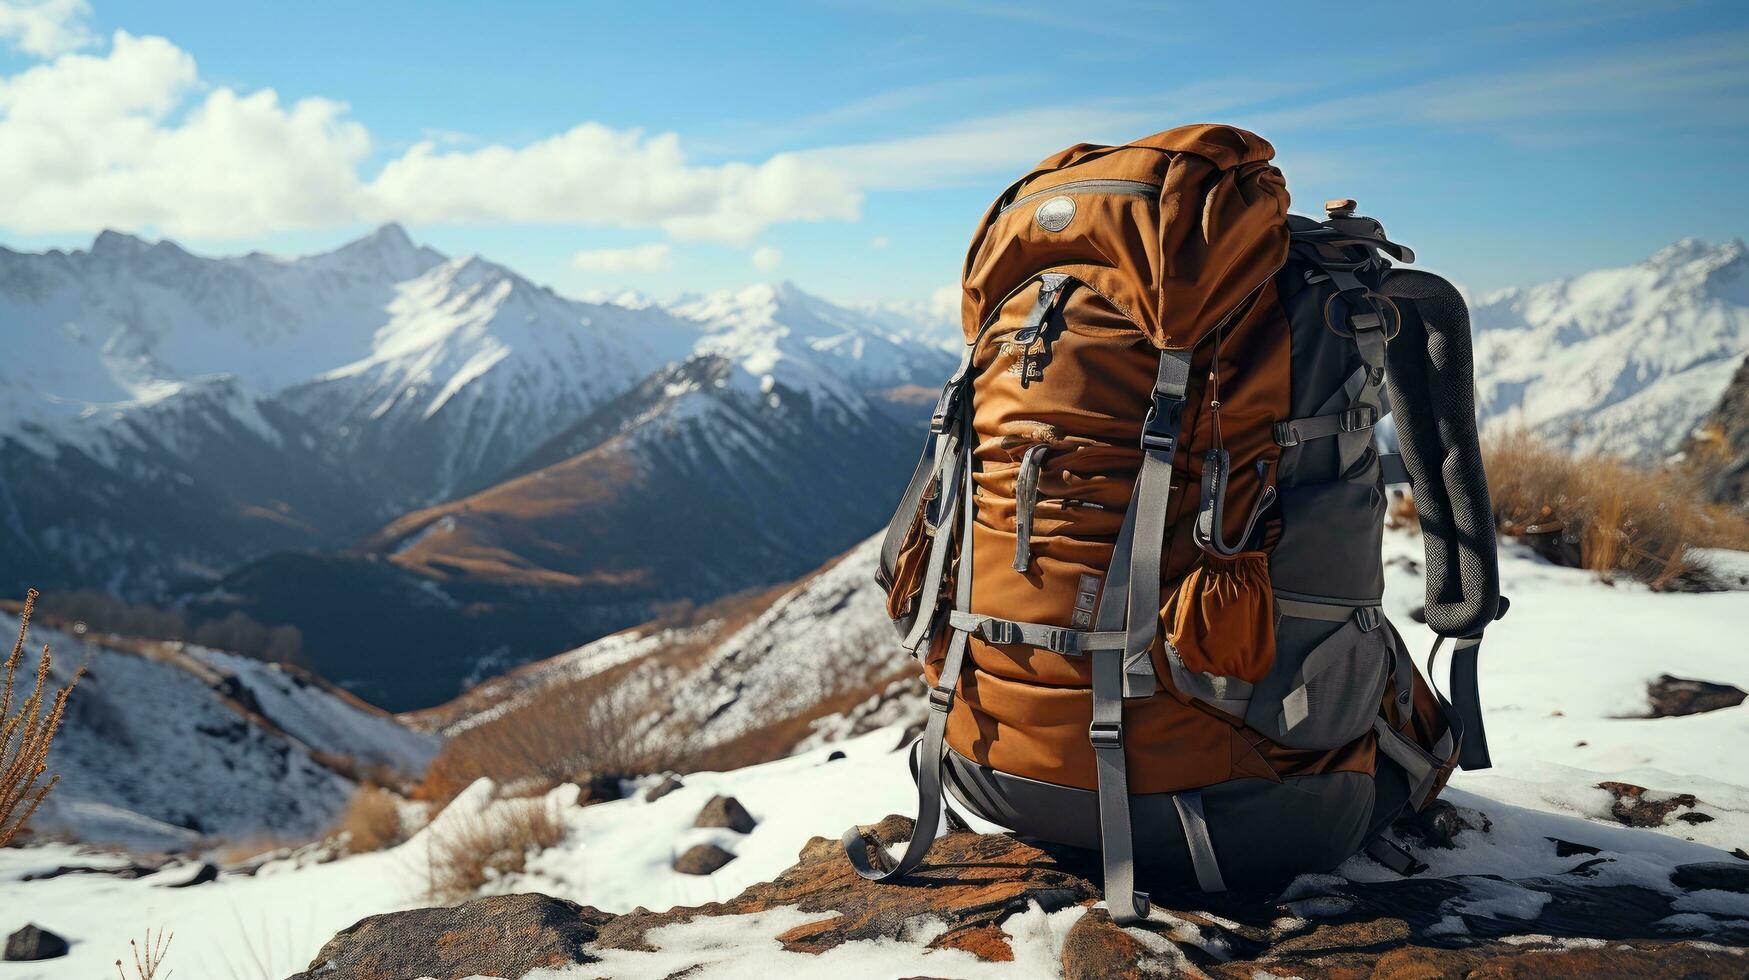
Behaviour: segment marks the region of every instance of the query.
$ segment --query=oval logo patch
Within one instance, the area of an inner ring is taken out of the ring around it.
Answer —
[[[1039,206],[1035,213],[1035,220],[1040,227],[1051,232],[1058,232],[1065,228],[1073,219],[1076,209],[1074,201],[1068,196],[1059,196],[1048,199]]]

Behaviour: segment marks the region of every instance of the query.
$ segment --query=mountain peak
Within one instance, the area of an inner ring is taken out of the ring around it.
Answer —
[[[397,280],[413,278],[444,262],[445,256],[414,241],[403,226],[397,222],[390,222],[380,226],[367,235],[348,243],[320,258],[353,267],[368,266]]]
[[[1695,237],[1684,237],[1654,253],[1644,264],[1657,269],[1672,269],[1698,262],[1716,267],[1727,264],[1744,256],[1746,249],[1744,242],[1738,237],[1717,245]]]
[[[149,243],[134,235],[112,229],[104,229],[94,239],[90,251],[92,256],[120,255],[133,254],[150,247]]]

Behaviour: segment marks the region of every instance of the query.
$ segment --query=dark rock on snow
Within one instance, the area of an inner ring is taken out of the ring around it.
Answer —
[[[600,803],[617,801],[623,798],[622,776],[614,774],[586,774],[576,780],[580,790],[578,805],[585,806]]]
[[[213,882],[218,878],[219,870],[215,865],[208,863],[203,863],[191,877],[179,882],[168,884],[161,886],[168,888],[184,888],[196,886]]]
[[[644,798],[646,802],[653,802],[683,787],[682,781],[674,775],[668,775],[656,786],[647,791]]]
[[[1637,785],[1615,781],[1606,781],[1596,785],[1612,795],[1611,814],[1618,821],[1628,826],[1644,828],[1662,826],[1677,809],[1693,809],[1699,801],[1691,794],[1676,794],[1655,792]]]
[[[1672,883],[1687,890],[1718,890],[1749,894],[1749,864],[1737,864],[1726,862],[1703,862],[1681,865],[1674,869],[1671,875]]]
[[[27,924],[10,935],[7,940],[4,953],[4,961],[37,961],[57,958],[67,954],[70,945],[63,938],[34,924]]]
[[[336,935],[321,949],[306,971],[289,980],[377,980],[422,977],[450,980],[476,976],[515,978],[537,969],[589,962],[588,948],[600,925],[612,919],[607,913],[536,893],[482,898],[451,908],[429,908],[369,917]]]
[[[695,821],[694,827],[705,828],[727,828],[743,834],[749,833],[757,826],[757,822],[735,797],[718,795],[706,803]]]
[[[1688,715],[1734,707],[1743,703],[1749,693],[1732,685],[1675,677],[1666,673],[1647,685],[1652,717],[1668,717]]]
[[[1673,896],[1636,886],[1595,887],[1570,874],[1511,881],[1485,876],[1399,879],[1369,884],[1331,878],[1300,887],[1291,900],[1274,892],[1204,894],[1168,886],[1152,888],[1160,916],[1139,926],[1119,929],[1102,909],[1088,909],[1064,937],[1060,967],[1067,979],[1197,974],[1224,980],[1259,976],[1340,977],[1741,977],[1748,973],[1748,931],[1726,924],[1689,943],[1654,925],[1673,914]],[[650,951],[652,930],[710,917],[748,914],[786,906],[825,916],[774,937],[788,951],[817,954],[848,942],[901,938],[923,921],[939,924],[929,947],[959,949],[991,962],[1015,958],[1002,925],[1010,916],[1036,906],[1050,912],[1098,901],[1096,857],[1074,851],[1047,851],[1010,837],[961,832],[942,838],[910,886],[872,884],[856,876],[835,840],[811,839],[789,870],[722,903],[616,916],[537,896],[484,899],[454,909],[424,910],[368,919],[332,940],[304,978],[330,980],[388,976],[520,976],[536,947],[540,955],[590,962],[605,950]],[[1516,888],[1549,896],[1534,918],[1496,918],[1453,899],[1501,894]],[[524,942],[494,911],[513,901],[538,923],[540,936],[566,935],[573,944]],[[862,831],[868,847],[883,847],[908,839],[913,822],[897,815]],[[1735,873],[1708,865],[1688,865],[1675,872],[1694,887],[1741,886]],[[437,938],[448,948],[477,952],[463,963],[439,964],[433,959]],[[1453,936],[1449,924],[1456,914],[1465,930]]]
[[[734,860],[734,854],[714,844],[698,844],[678,856],[673,863],[674,870],[680,873],[701,876],[709,875]]]

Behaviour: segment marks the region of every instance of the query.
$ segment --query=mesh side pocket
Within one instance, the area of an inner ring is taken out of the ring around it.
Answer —
[[[1298,657],[1290,651],[1278,650],[1278,664],[1287,669],[1279,698],[1254,700],[1246,721],[1276,743],[1291,748],[1322,750],[1341,747],[1366,733],[1379,713],[1382,698],[1389,679],[1391,656],[1387,634],[1376,616],[1369,618],[1363,609]]]

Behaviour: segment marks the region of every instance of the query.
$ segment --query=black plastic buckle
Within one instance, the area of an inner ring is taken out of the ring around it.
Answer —
[[[1018,643],[1022,641],[1022,631],[1020,625],[1010,621],[993,619],[985,622],[979,631],[982,638],[991,643],[1001,645]]]
[[[1171,454],[1175,452],[1181,428],[1186,399],[1174,398],[1156,390],[1151,407],[1145,419],[1141,439],[1141,446],[1145,451]]]
[[[1276,422],[1273,427],[1275,440],[1278,446],[1285,448],[1293,447],[1299,445],[1301,440],[1297,432],[1290,422]]]
[[[1375,407],[1368,405],[1360,405],[1348,409],[1341,413],[1339,424],[1342,432],[1347,433],[1356,432],[1374,426],[1378,418],[1378,411]]]
[[[1046,640],[1047,648],[1057,653],[1070,656],[1079,655],[1081,651],[1080,634],[1075,631],[1064,628],[1053,628],[1047,633]]]
[[[1362,632],[1370,632],[1378,628],[1380,623],[1379,608],[1374,606],[1364,606],[1357,609],[1354,615],[1357,625]]]
[[[949,429],[957,416],[959,396],[962,385],[958,380],[949,383],[939,398],[931,419],[931,432],[936,435],[942,435]]]
[[[1089,736],[1092,745],[1097,749],[1121,748],[1123,744],[1123,727],[1121,723],[1103,723],[1096,721],[1090,725]]]
[[[932,709],[945,712],[950,710],[955,700],[955,693],[951,688],[931,687],[928,698]]]

